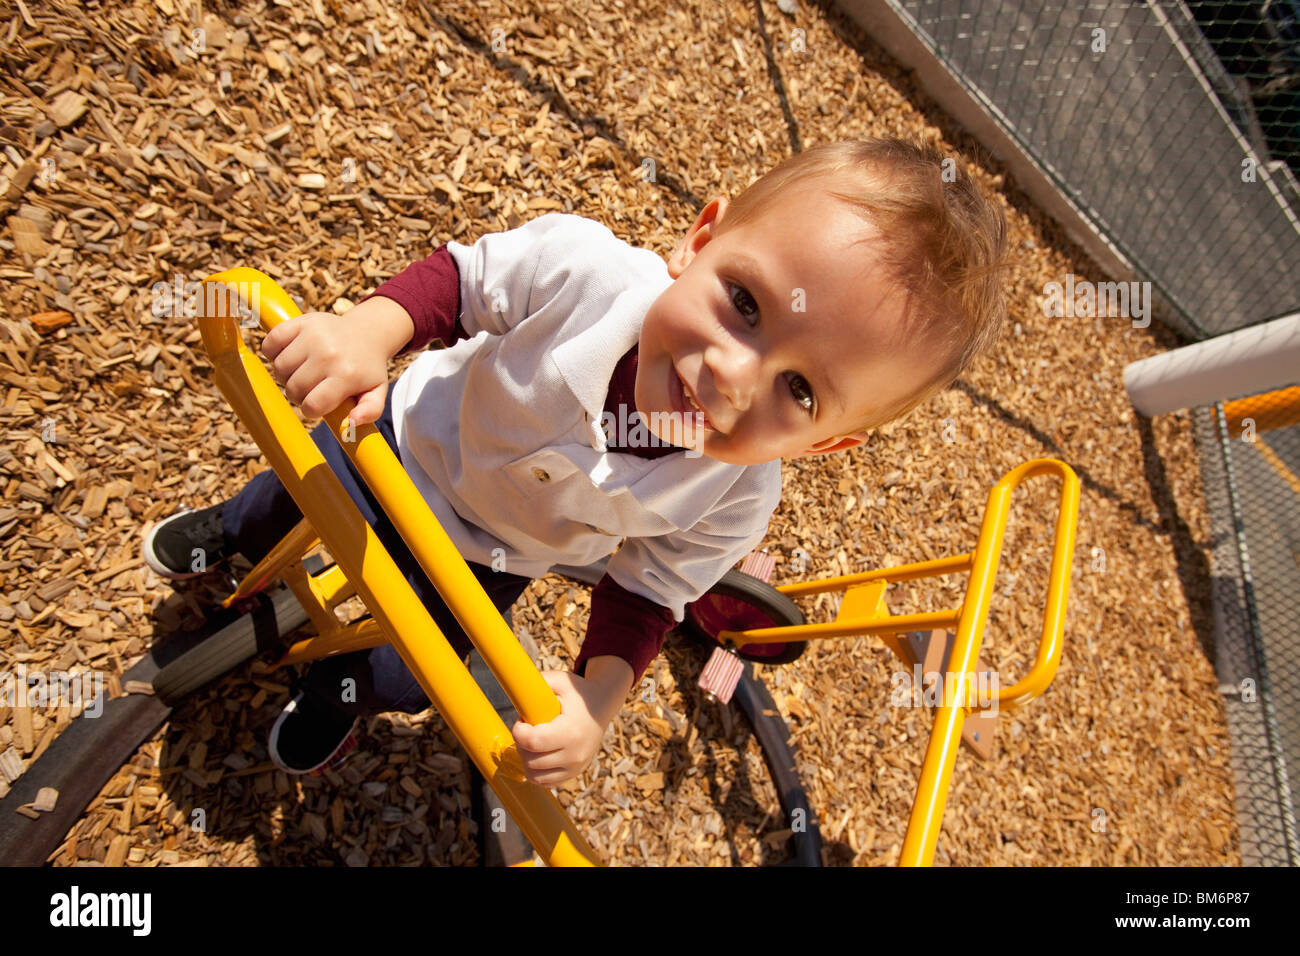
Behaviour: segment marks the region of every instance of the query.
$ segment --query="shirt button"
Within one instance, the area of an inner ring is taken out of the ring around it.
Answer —
[[[539,482],[546,482],[550,480],[549,474],[543,468],[534,468],[533,473]]]

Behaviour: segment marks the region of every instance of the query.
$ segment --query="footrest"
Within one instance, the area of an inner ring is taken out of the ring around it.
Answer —
[[[744,661],[734,652],[719,646],[715,648],[696,684],[704,691],[707,698],[725,704],[729,702],[744,672]]]
[[[756,578],[764,583],[768,583],[775,567],[776,561],[775,557],[764,551],[752,551],[744,560],[738,569],[742,572]]]
[[[912,660],[914,670],[918,669],[927,690],[931,682],[930,675],[939,674],[938,680],[942,681],[955,639],[954,633],[942,630],[927,632],[908,632],[899,636],[903,638],[903,646]],[[962,725],[962,741],[980,760],[988,760],[992,758],[998,718],[998,713],[994,711],[966,715]],[[982,658],[977,658],[976,674],[989,674],[991,678],[996,678],[996,672],[986,666]],[[996,693],[996,682],[992,682],[992,687]]]

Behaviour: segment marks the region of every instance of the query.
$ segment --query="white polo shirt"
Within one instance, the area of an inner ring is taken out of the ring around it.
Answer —
[[[469,337],[445,349],[423,352],[393,384],[394,431],[403,465],[460,553],[468,560],[532,578],[546,574],[553,565],[586,566],[613,552],[606,573],[625,589],[666,607],[681,622],[686,604],[698,598],[762,541],[781,494],[781,461],[743,467],[681,452],[650,459],[608,450],[600,419],[615,364],[637,343],[646,311],[672,280],[660,256],[619,240],[602,224],[573,215],[548,214],[510,231],[485,235],[471,245],[447,243],[460,274],[460,323]]]

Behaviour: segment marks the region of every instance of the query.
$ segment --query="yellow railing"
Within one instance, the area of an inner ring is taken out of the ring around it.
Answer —
[[[253,269],[237,268],[208,277],[203,282],[230,290],[216,295],[205,293],[198,321],[217,385],[278,474],[282,483],[387,637],[545,863],[552,865],[583,865],[599,862],[552,793],[525,780],[511,734],[339,482],[263,364],[243,343],[237,321],[241,295],[254,305],[264,331],[301,314],[287,294],[267,276]],[[351,460],[500,683],[525,723],[546,723],[561,712],[558,701],[420,495],[382,435],[370,424],[354,429],[345,417],[356,405],[350,398],[324,418]]]
[[[936,715],[902,849],[901,865],[928,864],[932,859],[965,717],[971,712],[1019,708],[1045,691],[1056,673],[1062,645],[1080,493],[1078,478],[1068,465],[1056,459],[1034,459],[1011,470],[990,491],[975,552],[897,567],[776,587],[789,597],[845,590],[838,615],[832,623],[721,632],[717,639],[732,646],[875,634],[905,663],[912,660],[897,636],[900,631],[956,627],[956,637],[942,682],[945,693]],[[1043,626],[1035,663],[1027,675],[1010,687],[1001,688],[988,700],[981,700],[976,666],[1014,488],[1031,476],[1059,475],[1061,484]],[[893,616],[885,606],[884,591],[889,583],[963,572],[971,572],[962,609]]]
[[[236,267],[203,280],[222,294],[205,293],[198,321],[218,386],[267,458],[304,516],[299,525],[253,568],[226,602],[227,606],[281,578],[291,587],[318,629],[317,636],[294,645],[279,662],[286,664],[391,642],[542,859],[548,865],[588,865],[600,862],[551,792],[526,782],[510,732],[457,656],[368,523],[362,517],[262,363],[244,344],[235,318],[248,302],[265,332],[301,312],[279,285],[258,270]],[[777,587],[789,597],[846,589],[836,622],[720,633],[718,641],[735,646],[875,633],[904,662],[910,659],[898,634],[909,629],[956,628],[956,639],[947,665],[956,680],[938,708],[902,850],[901,865],[928,864],[932,859],[964,719],[970,713],[998,707],[1015,709],[1043,692],[1053,679],[1060,656],[1079,498],[1079,481],[1068,465],[1054,459],[1035,459],[1012,470],[991,490],[975,552],[949,558]],[[356,403],[349,398],[324,419],[526,723],[545,723],[559,714],[558,702],[411,481],[382,435],[371,424],[355,428],[346,419]],[[1028,477],[1055,473],[1062,481],[1044,624],[1036,662],[1027,676],[989,701],[979,700],[974,674],[1013,490]],[[962,609],[890,616],[883,595],[890,582],[971,571]],[[375,620],[342,627],[332,610],[355,589]],[[320,540],[338,565],[317,575],[306,575],[298,560]]]

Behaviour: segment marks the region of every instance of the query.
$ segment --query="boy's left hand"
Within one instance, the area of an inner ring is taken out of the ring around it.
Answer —
[[[607,690],[595,681],[571,673],[556,671],[542,671],[542,676],[558,697],[561,705],[561,714],[547,723],[535,725],[517,721],[511,730],[527,777],[533,783],[547,787],[555,787],[583,772],[599,751],[606,728],[617,711],[620,701],[614,701],[612,714]]]

